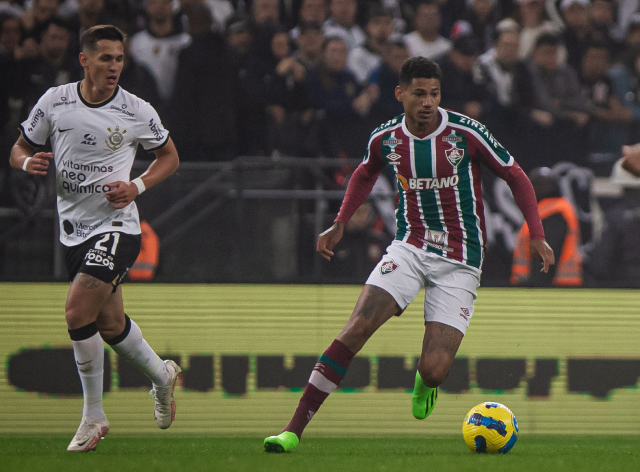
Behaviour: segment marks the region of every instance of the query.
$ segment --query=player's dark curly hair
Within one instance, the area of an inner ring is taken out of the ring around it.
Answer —
[[[432,60],[421,56],[417,56],[409,59],[404,63],[400,71],[399,82],[400,86],[406,86],[411,84],[414,78],[434,78],[440,81],[442,80],[442,72],[438,64]]]
[[[83,33],[80,39],[80,43],[81,51],[95,51],[97,48],[97,42],[101,40],[117,41],[124,43],[126,35],[122,30],[112,25],[97,25],[90,28]]]

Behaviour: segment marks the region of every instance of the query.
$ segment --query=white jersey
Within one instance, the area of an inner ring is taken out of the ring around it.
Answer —
[[[138,144],[149,152],[163,147],[169,139],[168,132],[164,129],[156,112],[150,104],[118,87],[110,99],[99,104],[90,104],[80,95],[80,81],[49,89],[40,99],[32,110],[29,117],[21,126],[22,135],[33,147],[42,147],[50,137],[54,155],[56,178],[57,204],[60,226],[60,241],[67,246],[74,246],[97,234],[115,231],[131,234],[141,234],[137,207],[134,202],[121,209],[113,209],[104,195],[109,189],[105,184],[119,181],[130,182],[130,172]]]

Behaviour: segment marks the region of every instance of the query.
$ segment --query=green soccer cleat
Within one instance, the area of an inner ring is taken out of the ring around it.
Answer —
[[[265,438],[264,443],[264,447],[266,452],[270,452],[277,453],[287,452],[291,451],[295,449],[299,443],[299,439],[295,433],[286,431],[276,436],[272,436]]]
[[[418,371],[416,372],[415,383],[412,398],[412,414],[417,419],[424,419],[428,417],[433,410],[437,401],[438,393],[438,387],[432,388],[425,385]]]

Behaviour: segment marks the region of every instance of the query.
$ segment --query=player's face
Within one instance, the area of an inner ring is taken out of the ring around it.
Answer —
[[[80,61],[85,71],[85,79],[89,81],[91,85],[99,90],[106,92],[112,92],[116,89],[120,75],[122,71],[124,58],[124,48],[122,43],[118,41],[104,40],[99,40],[95,51],[88,51],[80,53]]]
[[[432,125],[437,122],[439,115],[437,109],[441,100],[441,88],[440,81],[436,78],[414,78],[409,85],[396,87],[395,94],[398,101],[402,102],[404,109],[407,121],[421,127]]]

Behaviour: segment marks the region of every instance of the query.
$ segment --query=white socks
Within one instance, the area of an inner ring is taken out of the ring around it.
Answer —
[[[82,415],[97,419],[101,419],[105,417],[102,407],[103,381],[104,361],[104,350],[102,340],[98,332],[86,339],[80,340],[72,340],[74,354],[83,389],[84,402]]]
[[[167,369],[163,361],[153,350],[142,336],[141,330],[134,321],[127,317],[127,324],[130,324],[130,329],[128,333],[124,338],[116,344],[109,343],[114,351],[120,356],[132,363],[151,379],[154,384],[160,386],[167,386],[171,379],[171,375]]]

